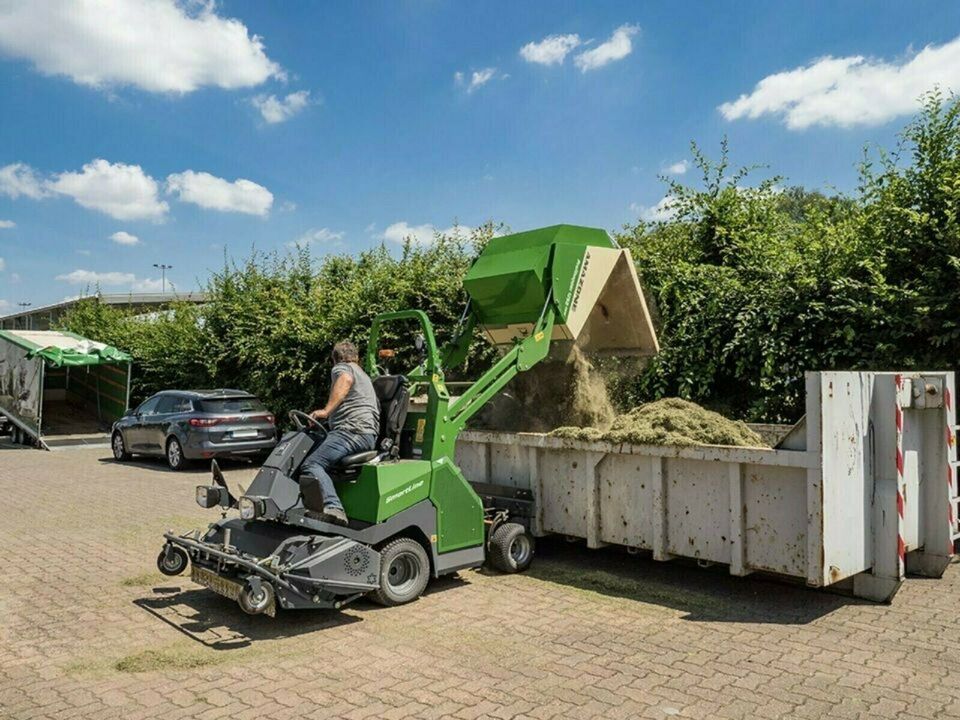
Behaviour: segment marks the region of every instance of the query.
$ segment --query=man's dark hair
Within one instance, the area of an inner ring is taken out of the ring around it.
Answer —
[[[359,359],[357,348],[353,343],[347,340],[343,340],[335,344],[332,351],[332,359],[334,363],[352,362],[357,363]]]

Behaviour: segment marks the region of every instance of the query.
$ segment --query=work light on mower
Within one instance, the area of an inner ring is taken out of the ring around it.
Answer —
[[[196,501],[198,505],[204,508],[211,508],[216,506],[229,507],[229,494],[226,488],[215,485],[198,485],[196,488]]]
[[[239,499],[238,504],[241,519],[246,520],[252,520],[263,515],[266,509],[266,500],[262,497],[258,497],[244,496]]]

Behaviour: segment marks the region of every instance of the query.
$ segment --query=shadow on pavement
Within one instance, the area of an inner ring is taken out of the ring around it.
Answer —
[[[377,604],[365,598],[361,598],[348,605],[349,611],[358,611],[360,615],[332,610],[278,610],[276,617],[246,615],[235,602],[205,589],[189,588],[174,585],[152,587],[152,596],[135,599],[134,604],[202,645],[217,650],[233,650],[250,646],[254,641],[286,638],[362,621],[362,614],[391,609]],[[469,585],[469,581],[455,574],[431,581],[424,595],[430,596]]]
[[[808,588],[791,582],[758,575],[731,577],[725,565],[702,567],[688,561],[657,562],[647,553],[632,555],[617,547],[590,550],[582,543],[569,543],[557,538],[538,539],[537,557],[526,574],[537,579],[614,597],[666,607],[686,613],[683,619],[704,622],[741,622],[787,624],[807,624],[844,606],[873,604],[860,599]]]
[[[340,612],[320,611],[278,611],[276,618],[246,615],[235,602],[204,589],[184,589],[178,586],[153,587],[153,596],[134,600],[134,604],[201,644],[215,650],[235,650],[247,647],[257,640],[280,639],[296,636],[336,626],[359,622],[360,618]]]

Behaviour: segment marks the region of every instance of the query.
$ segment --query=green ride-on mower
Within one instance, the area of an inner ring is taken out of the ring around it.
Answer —
[[[289,413],[295,429],[283,437],[242,496],[234,498],[214,461],[213,484],[196,487],[196,500],[202,507],[222,509],[222,517],[206,529],[184,534],[169,533],[156,563],[163,574],[178,575],[190,565],[192,580],[236,601],[246,613],[275,615],[276,608],[338,608],[366,594],[382,605],[398,605],[419,598],[430,579],[488,563],[504,572],[517,572],[529,566],[534,554],[532,498],[479,495],[454,462],[455,441],[467,422],[516,375],[547,357],[551,344],[584,340],[587,351],[651,355],[658,346],[629,251],[619,248],[604,230],[562,225],[491,239],[463,280],[469,299],[452,341],[442,351],[437,348],[432,324],[422,311],[408,310],[379,315],[373,321],[364,360],[381,406],[381,430],[376,450],[347,456],[330,472],[350,522],[346,528],[307,517],[297,478],[302,461],[324,437],[325,428],[300,410]],[[415,344],[420,355],[420,365],[405,375],[383,373],[378,366],[381,327],[398,321],[419,323]],[[503,352],[499,360],[457,397],[450,396],[444,373],[463,363],[477,328]]]

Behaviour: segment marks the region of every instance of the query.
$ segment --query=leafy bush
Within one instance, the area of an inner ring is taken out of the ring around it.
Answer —
[[[146,319],[132,317],[128,312],[91,301],[80,303],[63,318],[61,326],[129,351],[135,357],[133,403],[163,388],[230,387],[252,391],[280,416],[292,408],[312,409],[325,401],[329,383],[330,347],[341,339],[352,339],[363,352],[372,318],[380,312],[410,308],[423,309],[436,327],[438,344],[447,341],[463,309],[462,279],[474,256],[497,229],[489,223],[466,236],[460,231],[438,236],[429,247],[406,242],[397,258],[384,245],[352,256],[341,254],[315,259],[303,247],[289,254],[255,253],[241,264],[228,261],[207,283],[208,302],[201,306],[182,304]],[[387,327],[380,346],[396,343],[401,352],[394,367],[400,370],[414,364],[411,349],[414,325]],[[490,351],[478,338],[467,362],[468,367],[489,362]]]
[[[880,154],[878,163],[864,160],[857,197],[827,197],[798,188],[781,189],[779,177],[748,187],[749,168],[730,174],[725,142],[718,162],[712,163],[694,145],[693,160],[704,176],[701,188],[690,188],[668,179],[670,220],[627,227],[618,239],[633,250],[639,271],[660,312],[663,349],[632,389],[632,402],[678,394],[749,420],[793,421],[803,413],[804,371],[820,369],[884,369],[953,368],[960,351],[960,329],[956,317],[960,256],[957,214],[960,203],[960,104],[935,93],[927,97],[922,112],[905,130],[894,155]]]

